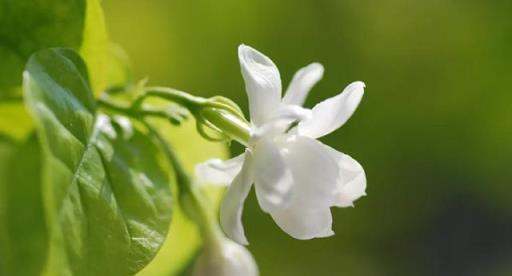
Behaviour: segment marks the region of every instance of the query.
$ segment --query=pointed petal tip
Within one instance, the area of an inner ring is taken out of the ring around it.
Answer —
[[[323,74],[324,70],[325,71],[324,67],[321,63],[317,62],[314,62],[310,64],[306,67],[310,67],[314,69],[319,70],[319,73]]]
[[[244,161],[241,169],[234,179],[231,185],[226,192],[220,208],[220,224],[223,231],[230,239],[240,244],[245,245],[249,243],[245,235],[242,219],[243,209],[244,203],[250,191],[253,181],[252,158],[250,151],[246,151],[244,155]]]
[[[322,79],[324,74],[325,70],[324,66],[321,63],[317,62],[313,62],[305,67],[311,74],[310,79],[312,76],[315,81],[313,84]]]
[[[249,244],[249,242],[245,236],[245,235],[241,234],[243,235],[234,236],[228,235],[229,238],[235,242],[241,245],[248,246]]]
[[[317,237],[321,238],[325,238],[330,237],[335,235],[335,232],[331,229],[330,229],[324,233],[323,233]]]
[[[362,81],[356,81],[354,82],[350,85],[356,86],[356,88],[362,89],[366,88],[366,84]]]
[[[257,125],[261,125],[266,122],[268,118],[272,113],[277,111],[281,102],[281,80],[279,71],[274,63],[269,57],[257,50],[249,46],[243,44],[238,47],[238,56],[242,75],[244,79],[246,91],[249,99],[249,107],[251,122]]]
[[[249,57],[253,56],[254,57],[258,57],[262,56],[261,60],[264,60],[268,58],[260,52],[254,48],[245,44],[240,44],[238,48],[238,53],[240,58],[245,57]]]
[[[315,105],[312,110],[314,116],[309,120],[300,121],[298,127],[300,135],[308,136],[312,138],[318,138],[326,135],[334,131],[344,125],[356,110],[363,98],[365,85],[364,82],[358,81],[351,83],[344,88],[342,92],[335,96],[327,99]]]
[[[304,103],[309,93],[314,86],[319,81],[323,78],[324,71],[324,67],[320,63],[314,62],[298,70],[294,75],[288,87],[284,97],[282,101],[285,104],[297,105],[302,106]]]
[[[254,68],[254,66],[260,66],[269,67],[265,70],[274,70],[278,73],[276,66],[270,58],[261,52],[256,49],[244,44],[241,44],[238,49],[239,58],[240,62],[245,66],[249,66],[252,68],[245,68],[251,70],[256,70],[258,71],[263,69],[261,68]],[[252,72],[255,73],[257,72]]]
[[[322,232],[309,236],[299,236],[293,235],[289,233],[288,234],[294,238],[300,240],[310,240],[320,238],[326,238],[331,237],[335,235],[335,232],[331,229],[327,229]]]
[[[240,53],[242,51],[249,50],[247,49],[252,49],[251,47],[247,45],[242,43],[242,45],[241,43],[238,47],[238,52]]]
[[[244,61],[246,59],[243,57],[247,56],[250,51],[254,49],[249,46],[248,46],[244,44],[240,44],[238,48],[238,54],[240,61]]]
[[[241,245],[247,246],[248,244],[249,246],[249,242],[244,232],[243,227],[244,226],[239,226],[242,228],[234,229],[229,229],[226,227],[221,223],[221,228],[228,238]]]

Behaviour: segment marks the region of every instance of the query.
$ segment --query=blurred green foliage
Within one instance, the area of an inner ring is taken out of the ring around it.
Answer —
[[[313,61],[321,62],[326,68],[324,79],[313,90],[307,102],[308,106],[338,93],[351,81],[362,80],[367,84],[366,94],[360,107],[346,126],[325,138],[326,143],[352,156],[362,164],[368,175],[368,196],[356,202],[356,208],[334,209],[334,238],[297,242],[283,233],[257,208],[254,198],[249,202],[244,218],[252,250],[264,275],[510,275],[512,252],[512,200],[512,173],[509,168],[512,161],[512,94],[508,85],[512,72],[512,22],[510,18],[511,1],[439,0],[426,1],[402,0],[370,1],[348,0],[251,0],[247,1],[179,0],[103,0],[111,39],[124,46],[131,58],[136,78],[149,77],[151,84],[167,85],[205,96],[220,94],[231,98],[248,110],[235,48],[241,43],[246,43],[269,55],[280,68],[283,82],[287,83],[297,69]],[[234,146],[232,152],[239,152],[241,148]]]
[[[8,93],[6,89],[21,84],[21,75],[28,57],[36,50],[45,48],[58,46],[63,47],[78,48],[81,44],[82,37],[81,32],[84,22],[85,1],[76,0],[72,1],[52,0],[32,1],[3,0],[0,4],[0,35],[1,39],[0,48],[0,56],[2,60],[0,84],[0,95],[3,96]]]
[[[25,142],[17,145],[13,142],[0,138],[0,185],[0,221],[2,225],[0,233],[0,275],[37,275],[43,268],[48,246],[46,235],[47,231],[45,226],[42,200],[40,147],[34,134]]]

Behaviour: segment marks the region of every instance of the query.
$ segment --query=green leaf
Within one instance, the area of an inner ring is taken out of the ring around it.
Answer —
[[[46,259],[47,245],[47,235],[41,195],[40,174],[41,169],[39,144],[33,135],[28,141],[19,145],[12,143],[0,142],[0,262],[0,275],[40,275]]]
[[[117,65],[111,63],[111,51],[105,24],[104,17],[99,0],[39,0],[35,1],[1,0],[0,5],[0,61],[0,95],[11,94],[15,92],[15,88],[21,84],[23,68],[30,55],[39,50],[52,47],[65,47],[79,50],[86,63],[91,71],[91,81],[93,89],[97,95],[109,84],[109,77],[111,71],[116,69]]]
[[[50,47],[67,47],[79,50],[89,69],[93,90],[97,96],[106,88],[114,85],[121,86],[129,82],[130,78],[129,62],[122,49],[109,42],[103,15],[99,0],[44,0],[32,1],[0,0],[0,65],[0,132],[22,141],[33,128],[32,122],[19,99],[21,92],[22,71],[30,55],[39,50]]]
[[[9,0],[1,0],[0,5],[0,61],[0,95],[5,94],[9,92],[8,88],[17,86],[21,84],[23,70],[26,62],[31,54],[40,49],[59,46],[62,47],[79,48],[82,40],[82,32],[84,24],[85,8],[85,0],[43,0],[31,1]]]
[[[50,235],[50,248],[48,264],[46,271],[47,275],[131,275],[142,269],[154,256],[165,240],[171,216],[170,169],[161,156],[158,146],[147,134],[143,128],[132,124],[125,118],[111,119],[105,115],[96,113],[96,105],[90,88],[85,64],[76,53],[67,49],[47,49],[34,54],[28,62],[24,82],[24,96],[36,124],[44,154],[44,198]]]

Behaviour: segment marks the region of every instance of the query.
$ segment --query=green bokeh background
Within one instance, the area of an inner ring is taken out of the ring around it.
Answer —
[[[250,45],[269,55],[279,67],[284,84],[288,83],[295,71],[310,62],[319,61],[327,68],[324,79],[314,88],[307,102],[307,107],[338,93],[351,81],[362,80],[368,85],[361,105],[348,124],[322,141],[352,156],[364,166],[368,179],[368,196],[358,201],[355,208],[333,209],[335,237],[305,241],[294,240],[278,229],[269,216],[260,211],[252,194],[246,206],[244,222],[251,247],[263,275],[512,275],[512,90],[512,26],[510,1],[442,0],[421,1],[403,0],[370,1],[352,0],[252,0],[248,1],[178,0],[103,0],[111,38],[123,46],[131,57],[136,78],[150,77],[150,84],[167,85],[204,96],[220,94],[232,98],[247,111],[247,101],[237,59],[237,47],[241,42]],[[232,153],[238,153],[241,149],[235,146]]]

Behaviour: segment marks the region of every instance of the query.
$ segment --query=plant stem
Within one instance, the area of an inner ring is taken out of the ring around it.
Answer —
[[[170,101],[188,110],[196,119],[198,130],[203,137],[210,140],[223,141],[227,139],[214,139],[202,129],[206,126],[223,137],[233,139],[246,146],[249,146],[250,138],[250,124],[246,121],[238,107],[228,99],[220,97],[216,97],[209,99],[193,96],[187,93],[170,88],[162,87],[150,87],[145,89],[145,92],[129,105],[117,103],[106,96],[102,97],[98,100],[99,104],[111,110],[133,117],[141,117],[151,116],[170,119],[175,116],[167,110],[152,108],[143,105],[144,100],[150,97],[155,97]]]
[[[200,106],[205,104],[207,101],[207,99],[201,97],[193,96],[185,92],[177,90],[172,88],[162,87],[149,87],[145,89],[145,93],[136,100],[136,104],[142,102],[145,98],[150,97],[156,97],[168,100],[175,103],[187,108],[192,114]]]
[[[140,117],[150,116],[169,119],[168,113],[164,110],[151,108],[147,108],[143,109],[139,108],[138,109],[121,104],[108,99],[102,96],[98,101],[99,105],[111,110],[115,111],[133,118],[142,118]]]

